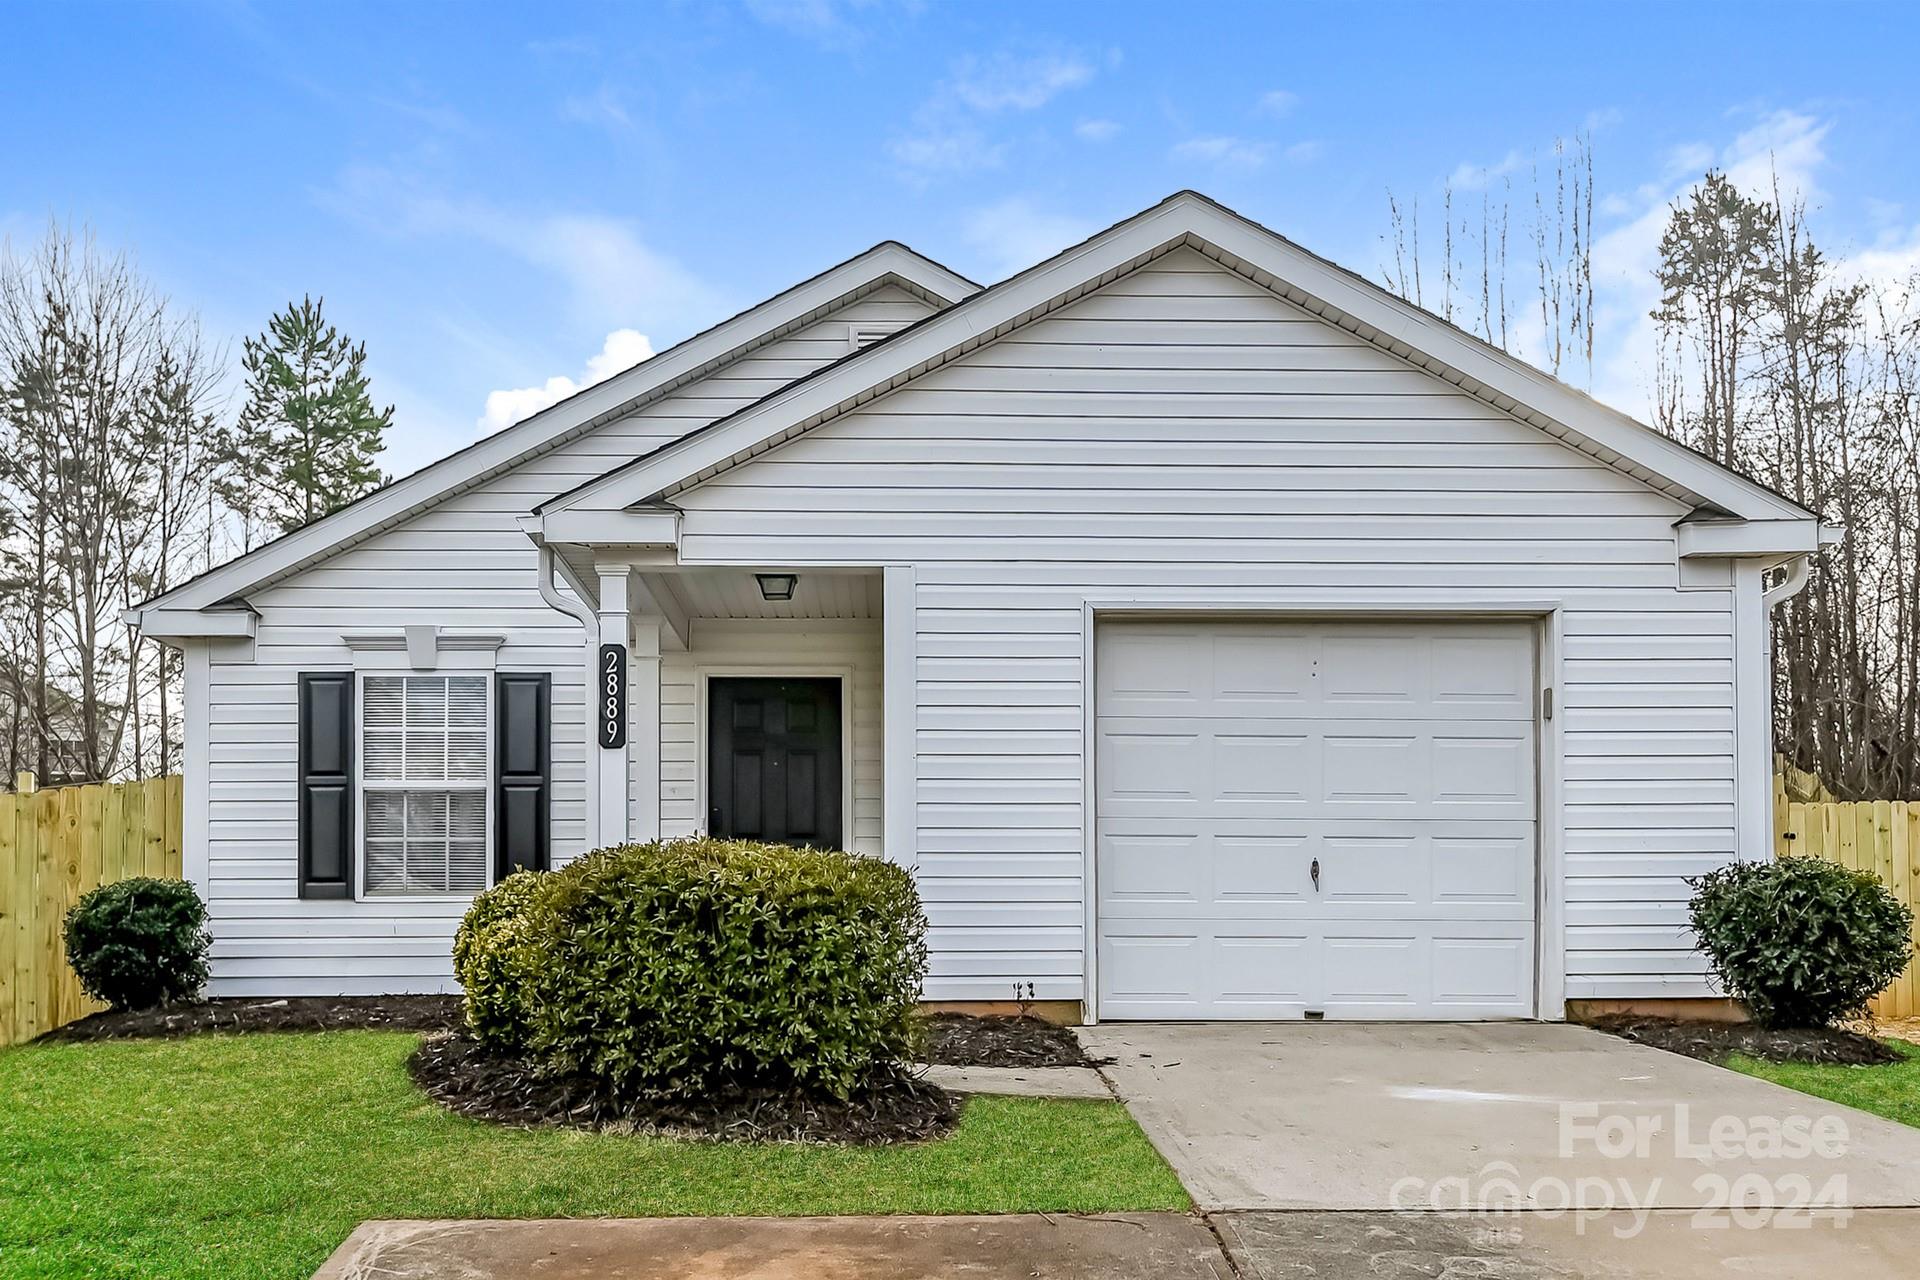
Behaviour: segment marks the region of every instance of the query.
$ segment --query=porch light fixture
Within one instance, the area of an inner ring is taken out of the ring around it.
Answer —
[[[789,573],[755,573],[755,577],[764,600],[770,602],[784,602],[792,600],[798,580],[798,575]]]

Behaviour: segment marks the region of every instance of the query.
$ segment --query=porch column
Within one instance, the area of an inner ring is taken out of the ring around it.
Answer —
[[[598,848],[624,843],[628,838],[628,816],[630,785],[630,752],[635,724],[629,695],[625,743],[609,748],[596,728],[595,745],[597,781],[596,800],[598,809],[592,843]],[[630,566],[625,564],[595,564],[598,580],[598,626],[603,655],[609,645],[619,645],[622,666],[631,692],[631,665]],[[596,662],[593,686],[589,690],[588,713],[597,723],[604,715],[609,680],[604,661]]]
[[[660,804],[661,790],[661,654],[663,625],[658,617],[642,616],[636,619],[631,667],[632,675],[628,748],[632,764],[633,797],[629,813],[629,838],[640,843],[659,839],[661,832]]]
[[[913,565],[890,565],[883,567],[883,691],[883,816],[882,853],[888,860],[911,870],[917,869],[917,656],[916,579]]]

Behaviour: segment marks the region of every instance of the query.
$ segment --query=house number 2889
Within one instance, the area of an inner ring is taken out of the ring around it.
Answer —
[[[614,749],[624,747],[626,740],[628,662],[625,645],[615,643],[601,645],[599,653],[596,699],[598,705],[599,743],[602,748]]]

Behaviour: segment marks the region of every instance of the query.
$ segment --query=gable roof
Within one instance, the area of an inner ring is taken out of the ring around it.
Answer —
[[[1799,505],[1543,373],[1509,354],[1193,191],[1183,191],[1056,256],[813,373],[724,418],[539,505],[541,516],[578,509],[619,509],[656,504],[1037,319],[1178,248],[1189,247],[1311,312],[1649,486],[1710,515],[1793,526],[1790,542],[1812,539],[1817,518]]]
[[[850,301],[888,285],[899,286],[939,309],[977,293],[979,286],[898,242],[887,240],[636,365],[377,490],[327,516],[212,569],[136,607],[131,613],[206,609],[232,603],[242,593],[265,586],[404,521],[446,499],[672,393],[759,348],[813,322]]]

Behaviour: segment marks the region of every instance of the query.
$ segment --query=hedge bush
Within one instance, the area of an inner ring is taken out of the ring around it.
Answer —
[[[1913,915],[1876,877],[1817,857],[1790,857],[1775,861],[1734,863],[1691,881],[1695,890],[1690,906],[1691,925],[1725,992],[1743,1001],[1756,1021],[1768,1027],[1822,1027],[1859,1012],[1904,970],[1911,957]]]
[[[912,1053],[918,991],[926,970],[925,921],[910,874],[893,864],[855,854],[696,838],[600,850],[547,875],[510,906],[484,895],[467,921],[463,980],[495,1045],[511,1041],[552,1071],[589,1075],[625,1097],[684,1098],[762,1089],[807,1089],[842,1098]]]
[[[456,931],[453,948],[454,972],[465,993],[465,1021],[476,1039],[495,1048],[523,1048],[528,1031],[524,967],[528,960],[527,921],[529,908],[543,880],[539,873],[520,870],[478,896]]]
[[[142,1010],[196,997],[208,977],[209,936],[205,906],[192,886],[183,880],[135,877],[104,885],[83,895],[65,917],[64,934],[67,958],[87,994],[119,1010]]]

